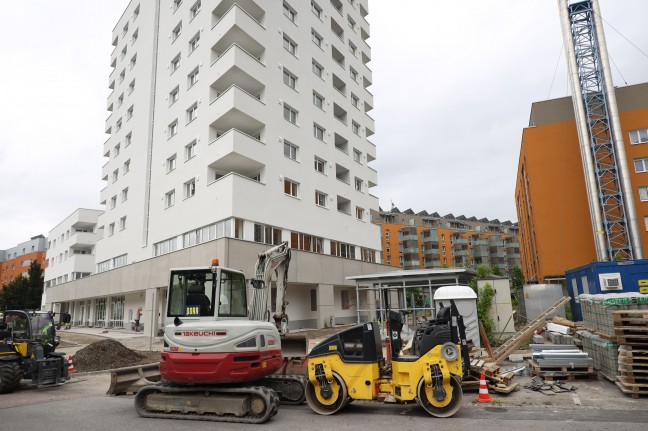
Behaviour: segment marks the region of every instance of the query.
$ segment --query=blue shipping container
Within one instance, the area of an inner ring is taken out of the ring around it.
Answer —
[[[574,299],[581,294],[594,294],[628,292],[648,293],[648,258],[639,260],[604,262],[595,262],[570,270],[566,271],[566,285],[571,298],[571,306],[573,321],[582,321],[581,307]]]

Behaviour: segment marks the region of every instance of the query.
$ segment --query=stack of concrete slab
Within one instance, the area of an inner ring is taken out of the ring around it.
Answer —
[[[619,293],[597,294],[593,295],[587,294],[580,294],[576,300],[580,303],[583,317],[583,325],[587,330],[598,333],[600,335],[611,337],[615,336],[614,320],[612,313],[616,311],[639,310],[648,310],[648,295],[643,295],[636,292]]]
[[[571,331],[571,328],[567,326],[550,322],[546,323],[546,330],[544,334],[546,338],[550,343],[560,345],[574,345],[574,338],[570,335]]]
[[[593,359],[594,368],[603,374],[607,378],[612,381],[617,380],[618,360],[618,350],[619,346],[616,342],[605,339],[587,330],[581,330],[576,333],[581,337],[583,345],[583,350],[589,354]]]
[[[580,377],[595,378],[596,376],[593,371],[593,359],[585,352],[580,351],[577,347],[572,344],[559,344],[555,345],[545,344],[531,344],[532,354],[532,358],[530,361],[532,375],[539,376],[546,380],[562,379],[573,380]]]

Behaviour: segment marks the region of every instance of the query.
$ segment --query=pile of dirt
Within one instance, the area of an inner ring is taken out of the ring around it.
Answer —
[[[159,362],[160,358],[160,352],[139,352],[128,348],[117,341],[110,339],[105,339],[91,344],[78,351],[73,357],[73,361],[76,371],[81,372],[100,371]]]

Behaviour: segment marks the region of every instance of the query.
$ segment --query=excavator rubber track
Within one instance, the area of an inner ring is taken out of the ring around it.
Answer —
[[[306,400],[306,385],[308,381],[306,377],[297,375],[278,375],[270,375],[254,383],[270,388],[276,392],[279,397],[281,404],[290,405],[298,405],[303,404]]]
[[[279,398],[273,390],[267,387],[259,386],[182,386],[165,383],[146,386],[139,390],[135,398],[135,407],[138,414],[143,417],[188,420],[210,421],[253,424],[264,423],[277,413],[279,404]]]

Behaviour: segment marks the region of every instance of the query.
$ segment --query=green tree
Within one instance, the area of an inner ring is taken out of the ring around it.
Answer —
[[[472,279],[468,285],[477,293],[477,306],[478,318],[484,327],[487,336],[491,342],[494,340],[493,334],[494,322],[490,315],[490,310],[492,306],[493,299],[495,292],[490,283],[486,283],[482,288],[478,288],[478,280],[490,278],[492,274],[492,267],[485,265],[478,265],[476,269],[477,274]]]
[[[511,269],[510,277],[512,289],[514,293],[518,293],[516,292],[523,287],[525,281],[524,276],[522,270],[518,264]]]
[[[492,275],[501,276],[505,275],[504,274],[498,265],[494,265],[490,268]]]
[[[22,307],[36,309],[40,308],[44,282],[43,275],[43,271],[40,265],[36,262],[32,262],[28,271],[28,278],[19,275],[3,287],[0,291],[0,307]]]
[[[29,282],[25,300],[26,300],[25,304],[28,308],[39,309],[41,305],[44,283],[44,271],[38,262],[32,261],[28,270]]]

